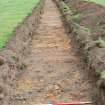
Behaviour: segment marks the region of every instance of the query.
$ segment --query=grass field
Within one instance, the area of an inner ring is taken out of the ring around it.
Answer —
[[[39,0],[0,0],[0,49],[4,47],[6,43],[11,36],[14,29],[14,27],[15,29],[17,25],[22,22],[27,15],[31,13],[33,8],[38,4]]]
[[[98,4],[104,5],[105,7],[105,0],[87,0],[85,1],[90,1],[94,2]]]

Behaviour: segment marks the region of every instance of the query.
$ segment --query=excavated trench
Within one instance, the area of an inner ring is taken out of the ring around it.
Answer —
[[[94,80],[88,69],[83,62],[81,54],[80,53],[79,55],[77,50],[74,46],[72,42],[72,39],[70,39],[65,31],[65,30],[61,17],[60,13],[56,5],[52,0],[46,0],[45,3],[44,9],[44,13],[42,16],[40,24],[37,30],[37,32],[33,33],[33,38],[30,47],[30,53],[25,59],[25,63],[27,67],[25,71],[16,79],[15,86],[14,85],[15,94],[14,98],[11,103],[11,105],[34,105],[37,103],[44,103],[61,102],[82,101],[88,101],[95,102],[94,98],[96,93],[96,88]]]

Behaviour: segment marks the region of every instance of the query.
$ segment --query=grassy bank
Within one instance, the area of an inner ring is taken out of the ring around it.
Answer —
[[[87,1],[94,2],[98,4],[104,5],[105,7],[105,0],[85,0]]]
[[[11,37],[12,33],[12,32],[17,25],[22,22],[27,15],[31,13],[33,8],[38,4],[40,0],[0,0],[0,49],[4,47],[9,38]]]

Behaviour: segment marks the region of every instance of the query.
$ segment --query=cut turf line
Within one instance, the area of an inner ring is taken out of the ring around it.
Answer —
[[[0,0],[0,49],[4,47],[6,43],[11,36],[13,31],[17,26],[19,24],[25,19],[25,17],[29,15],[30,14],[31,14],[33,8],[38,4],[40,0]]]

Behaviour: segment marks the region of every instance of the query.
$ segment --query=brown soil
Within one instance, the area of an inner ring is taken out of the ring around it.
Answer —
[[[105,24],[105,7],[104,7],[100,5],[98,5],[92,2],[89,2],[81,0],[65,0],[66,4],[67,3],[74,8],[77,12],[81,14],[81,15],[80,19],[81,18],[79,22],[80,25],[85,26],[91,30],[93,34],[92,35],[91,37],[96,40],[98,38],[96,37],[103,36],[105,32],[104,30]]]
[[[98,22],[102,22],[102,17],[104,22],[104,17],[103,17],[105,13],[105,8],[101,6],[97,5],[94,3],[87,2],[82,0],[75,0],[77,1],[73,0],[64,0],[67,2],[71,5],[79,12],[82,14],[81,23],[80,21],[81,25],[87,25],[92,27],[93,26],[94,28],[94,24],[95,26]]]
[[[104,21],[105,13],[105,7],[98,5],[94,3],[88,2],[81,0],[64,0],[65,3],[69,6],[70,6],[71,11],[75,14],[71,14],[66,11],[67,12],[63,12],[61,8],[61,11],[64,16],[70,31],[70,33],[72,28],[73,39],[75,39],[78,44],[81,48],[83,50],[81,50],[85,56],[86,60],[86,62],[91,69],[97,77],[97,81],[95,81],[97,84],[98,91],[100,98],[99,97],[96,99],[100,100],[98,101],[97,102],[98,105],[101,103],[101,105],[104,105],[105,103],[105,77],[102,75],[105,75],[105,71],[104,73],[105,67],[105,48],[104,46],[100,46],[100,41],[98,44],[95,42],[99,41],[99,39],[100,37],[103,41],[104,43],[105,39],[105,19]],[[77,21],[72,19],[72,18],[76,13],[77,17],[79,13],[80,15],[81,16],[76,19],[80,21]],[[55,0],[59,7],[61,7],[62,6],[58,0]],[[69,21],[68,19],[69,17]]]
[[[42,1],[38,4],[37,8],[33,9],[33,13],[26,17],[22,23],[15,29],[14,30],[13,34],[14,34],[12,38],[11,38],[7,44],[7,45],[4,49],[0,50],[0,105],[12,105],[9,102],[12,97],[14,93],[14,89],[13,85],[17,76],[19,76],[25,71],[21,69],[24,68],[25,68],[24,60],[29,53],[30,49],[29,48],[30,43],[32,39],[32,35],[33,31],[36,32],[36,28],[38,27],[41,16],[41,15],[43,12],[43,7],[44,1]]]
[[[105,16],[105,7],[101,6],[102,5],[97,5],[94,3],[89,2],[80,0],[65,0],[65,4],[66,3],[79,13],[81,14],[80,20],[77,24],[81,25],[79,26],[87,27],[88,31],[92,34],[82,36],[80,39],[82,39],[82,37],[86,37],[87,41],[88,40],[92,40],[89,42],[94,41],[92,42],[93,44],[95,40],[96,42],[99,38],[100,36],[104,41],[105,37],[105,18],[104,20]],[[98,45],[97,43],[96,45],[92,46],[91,45],[91,50],[88,51],[88,57],[90,61],[89,62],[93,69],[99,72],[103,71],[105,67],[105,61],[104,63],[105,56],[104,52],[105,48],[103,48],[99,46]],[[88,37],[86,36],[89,36],[90,39],[87,39]],[[86,40],[84,43],[86,44]]]
[[[93,98],[95,95],[96,90],[94,82],[89,73],[88,75],[88,69],[87,69],[82,61],[82,57],[80,55],[78,56],[77,52],[74,48],[72,44],[72,42],[69,38],[66,33],[61,19],[60,18],[60,14],[56,6],[52,1],[53,0],[46,0],[45,2],[44,13],[42,16],[41,22],[39,28],[37,29],[37,33],[32,34],[34,35],[30,46],[30,51],[29,55],[27,55],[24,62],[26,67],[25,71],[23,71],[21,75],[14,79],[16,80],[14,86],[14,94],[12,98],[11,103],[10,105],[34,105],[37,103],[44,103],[61,102],[82,101],[94,101]]]

